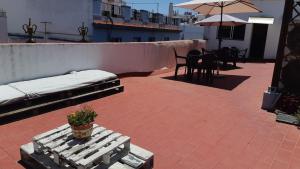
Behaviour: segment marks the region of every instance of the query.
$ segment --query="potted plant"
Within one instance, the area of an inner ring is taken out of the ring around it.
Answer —
[[[83,108],[67,116],[68,122],[70,125],[72,129],[73,136],[78,139],[87,139],[91,137],[92,132],[93,128],[93,124],[94,120],[97,116],[97,114],[91,107],[85,106]]]

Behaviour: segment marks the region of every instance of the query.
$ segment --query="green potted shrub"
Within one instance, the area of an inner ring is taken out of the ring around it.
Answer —
[[[94,120],[97,116],[97,114],[91,107],[85,106],[84,107],[77,111],[67,116],[68,122],[70,125],[72,129],[73,136],[78,139],[87,139],[91,137],[92,132],[93,128],[93,124]]]

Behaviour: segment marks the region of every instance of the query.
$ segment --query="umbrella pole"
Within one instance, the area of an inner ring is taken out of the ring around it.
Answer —
[[[223,17],[223,10],[224,4],[225,3],[221,2],[221,16],[219,30],[219,41],[218,50],[220,53],[222,42],[222,31]],[[217,61],[217,74],[218,76],[220,71],[219,60],[217,60]]]
[[[221,10],[221,17],[220,22],[219,31],[222,33],[223,25],[223,3],[222,1]],[[220,50],[221,49],[222,39],[222,34],[219,36],[219,44],[218,49]]]

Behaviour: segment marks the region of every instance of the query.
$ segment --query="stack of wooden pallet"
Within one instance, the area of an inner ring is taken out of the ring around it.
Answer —
[[[21,146],[21,156],[22,162],[32,168],[44,169],[48,168],[55,169],[102,169],[106,168],[113,169],[137,169],[141,168],[145,169],[149,169],[153,168],[153,162],[154,154],[144,149],[130,143],[130,138],[121,134],[97,125],[94,125],[92,136],[89,140],[77,140],[73,138],[70,126],[67,124],[52,130],[41,134],[34,137],[32,142],[25,145]]]

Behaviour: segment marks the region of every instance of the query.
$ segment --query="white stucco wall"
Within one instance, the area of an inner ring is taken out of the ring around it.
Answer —
[[[276,57],[277,49],[279,41],[281,26],[284,7],[284,0],[251,0],[259,9],[263,11],[262,13],[235,14],[231,14],[231,15],[248,21],[249,16],[274,17],[274,25],[269,25],[266,43],[264,57],[266,59],[275,59]],[[247,24],[246,29],[245,37],[244,41],[230,40],[224,40],[221,46],[230,46],[228,47],[234,46],[242,49],[247,47],[250,51],[250,47],[252,35],[253,24]],[[218,49],[218,39],[216,39],[217,35],[217,27],[210,27],[205,29],[204,39],[208,38],[208,43],[207,47],[211,49]]]
[[[52,22],[52,24],[48,25],[48,31],[54,33],[69,34],[72,38],[75,34],[76,36],[73,38],[77,38],[78,33],[77,28],[79,26],[84,22],[90,27],[90,34],[92,33],[93,1],[91,0],[0,0],[0,7],[6,10],[7,14],[8,24],[8,32],[11,33],[23,34],[22,25],[28,22],[28,18],[32,18],[33,23],[38,24],[38,31],[44,32],[44,25],[39,22],[48,21]]]
[[[136,72],[148,72],[166,67],[173,67],[175,63],[173,48],[175,47],[177,51],[180,55],[186,55],[189,50],[195,48],[200,48],[205,47],[205,41],[201,40],[188,40],[186,41],[180,41],[133,43],[104,43],[74,44],[70,43],[64,44],[61,43],[57,44],[0,44],[0,65],[1,69],[0,74],[0,84],[5,84],[11,82],[26,80],[63,74],[74,70],[99,69],[109,71],[117,74],[121,73]]]

